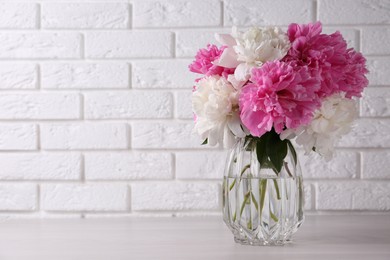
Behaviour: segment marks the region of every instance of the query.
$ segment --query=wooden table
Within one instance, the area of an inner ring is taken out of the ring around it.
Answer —
[[[136,260],[151,259],[155,260],[176,259],[180,260],[191,259],[201,260],[205,259],[220,260],[280,259],[293,260],[297,259],[324,260],[348,259],[361,260],[390,259],[390,215],[326,215],[322,216],[307,216],[304,224],[295,236],[293,243],[282,247],[262,247],[242,246],[233,242],[233,236],[219,217],[189,218],[142,218],[70,219],[23,220],[19,219],[0,221],[0,260],[17,259],[61,260],[66,259],[76,260],[80,259],[97,260],[103,259],[118,260]]]

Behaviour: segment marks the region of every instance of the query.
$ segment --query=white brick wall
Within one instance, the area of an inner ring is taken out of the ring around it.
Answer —
[[[214,33],[228,33],[232,25],[247,27],[254,25],[279,25],[285,28],[291,22],[303,23],[322,20],[326,34],[340,29],[350,46],[362,51],[368,59],[370,87],[365,90],[360,105],[360,116],[355,129],[339,143],[334,160],[327,163],[315,156],[301,157],[305,181],[306,209],[313,212],[356,211],[390,211],[390,44],[390,0],[129,0],[17,0],[1,0],[0,6],[0,210],[4,213],[27,216],[36,215],[45,217],[127,215],[151,216],[220,214],[220,184],[225,162],[224,151],[219,148],[208,148],[200,145],[202,140],[191,134],[193,124],[190,99],[193,82],[197,76],[189,72],[187,68],[197,50],[209,43],[215,43]]]

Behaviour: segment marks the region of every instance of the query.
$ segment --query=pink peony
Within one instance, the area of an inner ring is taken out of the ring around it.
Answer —
[[[368,71],[365,67],[365,60],[361,54],[356,52],[351,49],[347,49],[347,45],[341,34],[337,32],[329,35],[321,34],[322,28],[320,21],[315,23],[304,25],[290,24],[288,31],[288,35],[291,42],[291,48],[283,61],[295,61],[298,66],[308,66],[311,70],[319,71],[321,78],[321,87],[318,92],[319,97],[327,97],[335,93],[342,91],[346,93],[346,97],[360,96],[363,88],[367,86],[368,82],[365,75]]]
[[[265,63],[262,67],[253,69],[250,81],[252,82],[243,87],[239,98],[240,112],[240,116],[243,123],[254,136],[260,136],[274,128],[277,133],[281,133],[285,127],[290,128],[295,128],[310,123],[313,115],[313,111],[320,106],[320,101],[316,93],[320,87],[320,81],[319,76],[313,76],[309,71],[307,67],[293,66],[288,63],[275,61]]]
[[[195,61],[191,64],[189,66],[190,71],[208,76],[217,75],[227,77],[228,74],[234,73],[234,69],[226,68],[213,64],[214,61],[218,60],[221,55],[226,47],[226,46],[219,48],[216,46],[208,43],[207,48],[201,49],[198,51],[195,57]]]

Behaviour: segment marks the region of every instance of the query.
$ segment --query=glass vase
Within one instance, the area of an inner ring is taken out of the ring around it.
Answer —
[[[228,156],[223,181],[223,220],[234,235],[234,240],[238,243],[248,245],[283,245],[288,242],[303,222],[304,194],[301,171],[294,147],[288,140],[285,144],[284,150],[280,151],[280,146],[271,143],[261,144],[262,140],[258,138],[244,138],[239,140],[231,150]]]

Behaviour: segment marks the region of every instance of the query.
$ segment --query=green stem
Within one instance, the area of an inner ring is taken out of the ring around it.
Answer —
[[[249,164],[245,166],[244,167],[241,172],[240,175],[240,181],[242,177],[242,176],[246,170],[250,168],[250,164]],[[236,183],[236,179],[234,179],[234,180],[229,187],[230,192],[234,187]]]
[[[251,198],[254,205],[257,211],[258,211],[258,203],[255,197],[251,191]]]
[[[289,168],[288,167],[288,163],[286,162],[284,162],[284,165],[287,172],[292,179],[293,177],[292,173],[291,173]]]
[[[270,217],[276,222],[278,222],[278,219],[276,215],[274,215],[270,210]]]
[[[244,167],[242,170],[240,174],[240,178],[241,178],[245,171],[250,168],[250,164],[248,164],[245,166]]]
[[[260,183],[260,213],[261,215],[264,204],[266,191],[267,185],[267,181],[266,179],[262,179]]]
[[[277,198],[279,201],[281,199],[279,187],[277,182],[276,179],[273,179],[274,184],[276,192]]]
[[[249,192],[244,195],[244,200],[241,206],[240,212],[240,216],[242,216],[242,214],[246,204],[247,204],[247,200],[249,199],[250,195],[250,191],[247,191]]]
[[[236,182],[236,179],[234,179],[234,181],[230,184],[229,188],[230,192],[233,188]]]

